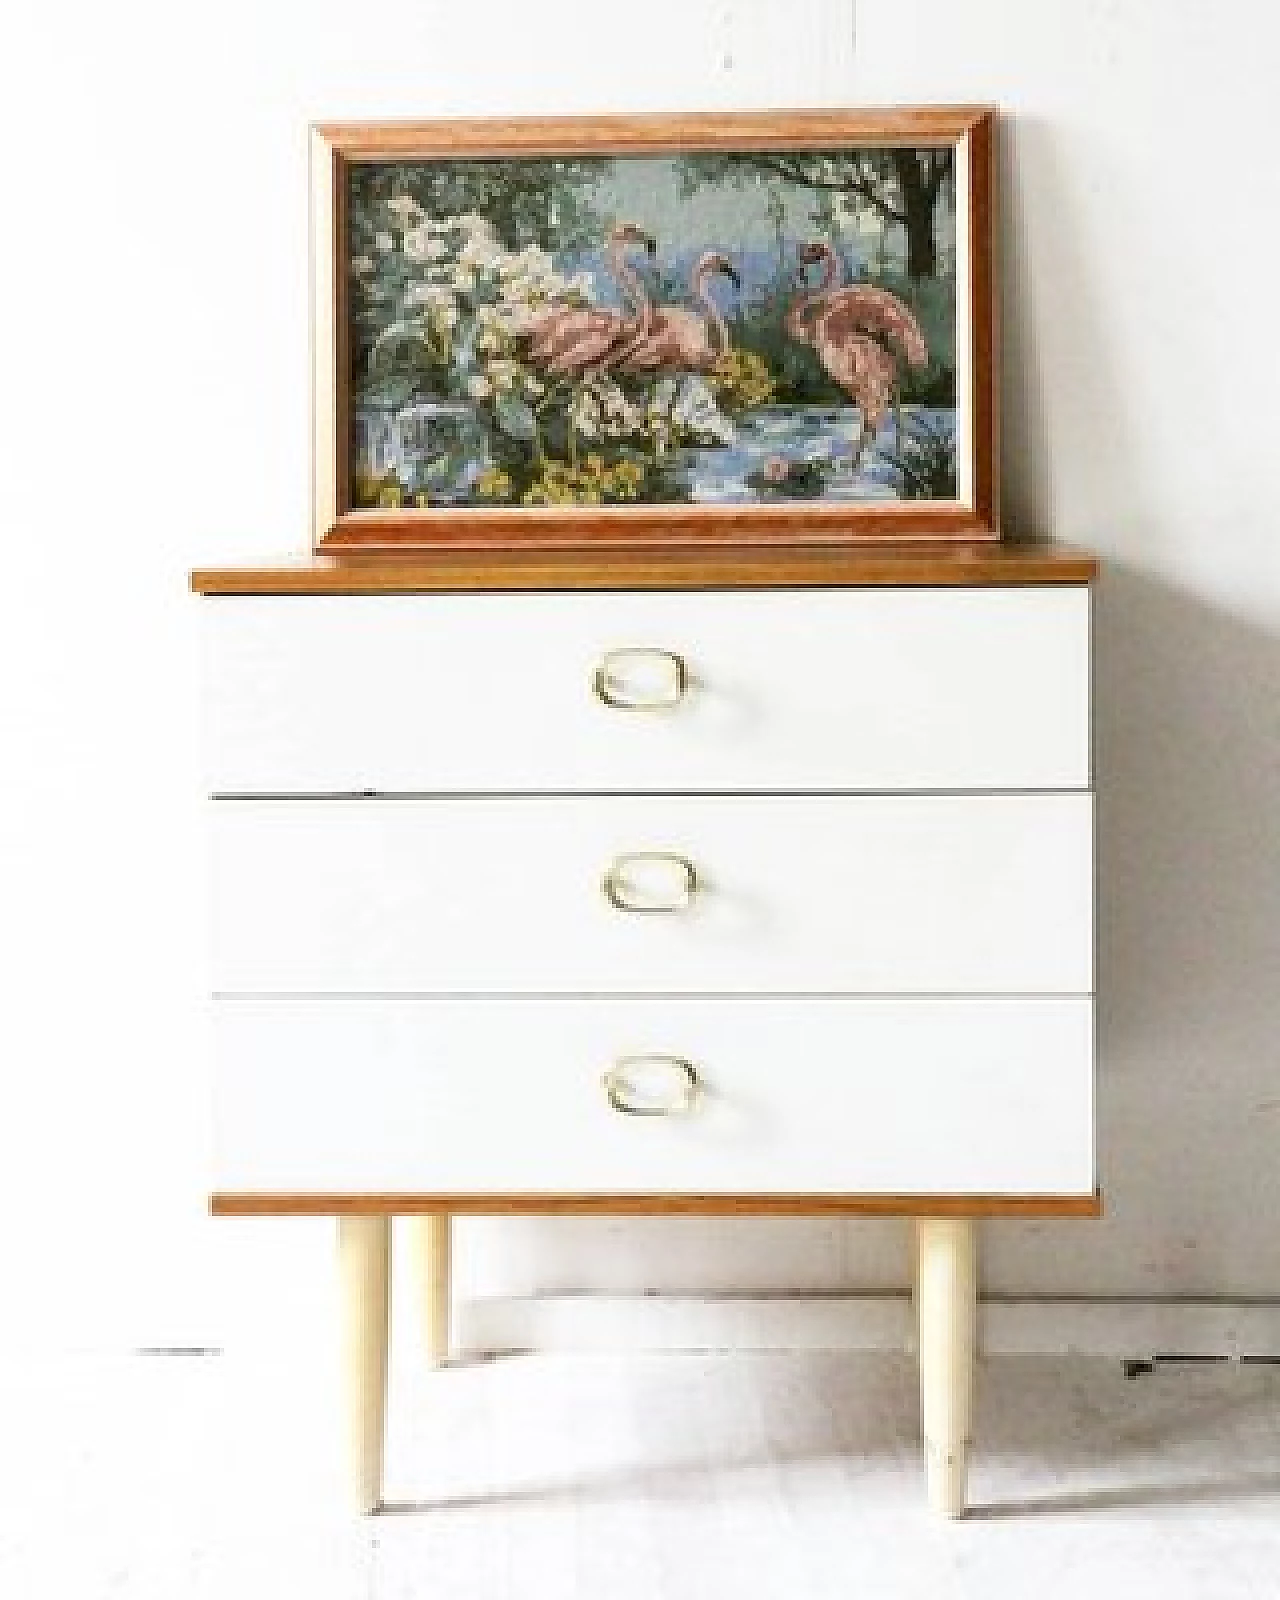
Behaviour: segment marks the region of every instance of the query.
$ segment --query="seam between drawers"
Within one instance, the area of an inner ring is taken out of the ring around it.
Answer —
[[[840,990],[628,990],[608,989],[586,990],[489,990],[259,989],[218,989],[210,992],[214,1000],[270,997],[301,1000],[334,999],[357,1000],[617,1000],[621,1001],[722,999],[738,1005],[754,1001],[803,1000],[878,1001],[900,1003],[912,1001],[1042,1001],[1097,1000],[1096,990],[1047,991],[982,991],[900,990],[878,991]]]
[[[1077,785],[963,788],[737,788],[640,789],[634,788],[589,789],[439,790],[241,790],[211,791],[206,798],[215,801],[248,802],[295,801],[475,801],[525,799],[554,799],[805,798],[958,798],[1088,795],[1095,791],[1088,782]]]

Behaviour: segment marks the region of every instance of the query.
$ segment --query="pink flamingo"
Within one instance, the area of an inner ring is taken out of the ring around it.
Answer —
[[[656,253],[654,238],[631,222],[616,225],[608,235],[606,249],[607,265],[620,290],[632,302],[632,316],[606,308],[553,306],[535,314],[519,332],[530,341],[526,352],[532,364],[549,375],[579,380],[609,370],[618,354],[635,338],[645,336],[650,326],[651,308],[642,280],[626,259],[626,247],[641,244],[650,257]]]
[[[903,302],[886,290],[865,283],[837,288],[839,266],[833,250],[825,241],[806,244],[800,252],[800,283],[806,266],[822,260],[825,267],[819,289],[800,293],[788,310],[783,324],[789,336],[814,348],[823,367],[860,409],[861,423],[853,457],[855,468],[891,406],[896,410],[898,356],[879,339],[888,340],[914,368],[926,367],[929,357],[924,336],[915,317]]]
[[[661,305],[651,310],[647,324],[612,361],[613,370],[631,375],[667,369],[689,372],[710,370],[729,347],[729,335],[723,316],[708,291],[707,281],[714,272],[727,276],[737,289],[740,285],[740,276],[727,257],[716,251],[705,252],[694,265],[689,285],[694,299],[706,309],[706,315],[680,305]]]

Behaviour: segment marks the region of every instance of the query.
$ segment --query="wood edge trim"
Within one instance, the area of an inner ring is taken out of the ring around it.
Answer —
[[[1090,583],[1098,576],[1099,560],[1084,550],[1028,545],[1022,550],[1006,544],[986,548],[946,550],[769,551],[724,548],[718,551],[600,552],[590,556],[541,551],[407,553],[398,559],[384,555],[325,559],[293,566],[194,569],[188,577],[195,594],[347,594],[482,591],[855,587],[948,587]]]
[[[198,572],[192,575],[191,590],[201,596],[267,596],[494,593],[597,592],[649,590],[693,591],[762,589],[1055,587],[1088,585],[1096,575],[1084,568],[1060,573],[979,575],[962,573],[915,576],[881,573],[852,576],[737,574],[685,576],[647,572],[570,575],[553,571],[540,573],[394,574],[372,581],[341,575],[319,579],[282,572]]]
[[[734,147],[747,140],[766,148],[803,144],[815,140],[858,138],[867,143],[893,143],[907,136],[957,140],[998,111],[993,103],[962,103],[924,106],[890,105],[849,108],[812,108],[500,118],[392,119],[372,122],[320,120],[310,130],[349,158],[371,160],[407,155],[426,157],[462,154],[560,154]]]
[[[341,303],[341,250],[345,185],[342,153],[320,128],[311,127],[309,142],[308,241],[309,340],[310,344],[309,442],[311,547],[317,548],[344,510],[340,493],[345,467],[339,414],[342,404],[345,339]]]
[[[751,547],[776,549],[877,544],[906,545],[951,542],[963,545],[999,543],[1000,535],[978,509],[958,500],[923,502],[884,499],[852,503],[795,501],[773,505],[747,505],[683,503],[528,508],[519,506],[440,508],[405,507],[395,511],[340,506],[337,521],[322,543],[327,551],[372,551],[527,548],[590,552],[603,547],[630,551],[675,544],[686,548]]]
[[[309,133],[314,163],[325,169],[326,184],[312,177],[312,295],[313,361],[311,545],[317,551],[448,548],[462,544],[503,548],[512,533],[590,550],[608,542],[662,543],[676,524],[690,537],[714,545],[784,528],[819,538],[826,524],[838,540],[851,523],[865,540],[931,538],[998,541],[998,464],[996,459],[993,264],[993,157],[998,107],[987,102],[944,105],[412,121],[311,123]],[[350,162],[385,159],[505,156],[733,148],[744,144],[777,148],[848,139],[890,144],[906,139],[934,140],[967,150],[970,179],[971,318],[973,325],[973,503],[760,507],[615,507],[600,511],[511,508],[403,511],[384,515],[351,508],[347,371],[346,172]],[[326,223],[323,258],[317,216]]]
[[[650,1195],[640,1194],[562,1195],[544,1194],[296,1193],[214,1192],[208,1208],[214,1217],[279,1216],[374,1216],[419,1215],[443,1211],[459,1215],[745,1215],[911,1217],[1099,1218],[1104,1212],[1100,1190],[1088,1195],[854,1195],[794,1194]]]
[[[999,305],[997,196],[998,192],[996,121],[993,111],[977,117],[967,134],[970,169],[969,245],[971,272],[969,311],[973,345],[973,382],[971,400],[974,434],[974,513],[980,525],[999,533]]]

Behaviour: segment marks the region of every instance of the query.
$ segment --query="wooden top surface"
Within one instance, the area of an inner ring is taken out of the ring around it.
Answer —
[[[1097,559],[1084,550],[1054,543],[990,541],[802,548],[734,547],[707,549],[565,551],[545,550],[468,551],[453,549],[399,554],[316,556],[270,566],[196,569],[190,575],[191,588],[200,594],[356,594],[494,591],[764,588],[896,586],[949,587],[1088,583],[1097,575]]]
[[[553,1214],[738,1216],[743,1215],[806,1216],[853,1215],[887,1217],[1060,1217],[1095,1218],[1103,1215],[1102,1195],[867,1194],[863,1195],[775,1193],[771,1194],[485,1194],[217,1192],[210,1196],[210,1210],[214,1216],[296,1215],[412,1215],[444,1211],[457,1215],[549,1215]]]

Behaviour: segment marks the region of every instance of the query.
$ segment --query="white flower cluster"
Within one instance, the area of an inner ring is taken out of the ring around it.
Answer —
[[[407,280],[400,297],[406,315],[383,334],[379,342],[418,336],[434,364],[449,370],[456,391],[477,402],[505,393],[533,402],[546,392],[540,378],[515,357],[515,341],[549,305],[581,306],[594,303],[595,286],[590,272],[559,273],[550,254],[534,244],[517,251],[506,250],[490,223],[476,212],[434,218],[411,196],[399,193],[386,203],[399,239],[389,230],[375,233],[375,249],[385,256],[398,252]],[[366,254],[351,261],[352,271],[360,278],[376,272],[377,261]]]
[[[531,440],[546,421],[548,384],[521,356],[520,339],[549,308],[579,308],[596,304],[596,285],[590,272],[561,273],[549,253],[536,245],[508,251],[487,219],[475,213],[434,217],[414,197],[401,193],[387,201],[387,227],[374,232],[374,250],[350,262],[358,285],[365,285],[384,268],[395,285],[401,315],[375,339],[373,354],[416,340],[432,368],[440,374],[440,391],[472,407],[491,409],[492,423],[512,437]],[[734,424],[719,411],[713,389],[700,374],[658,378],[641,404],[636,404],[610,375],[588,375],[555,399],[566,407],[570,433],[586,440],[647,439],[656,455],[680,444],[729,444],[734,439]]]
[[[737,433],[733,422],[719,410],[714,391],[706,379],[697,374],[689,374],[678,379],[664,376],[654,387],[650,395],[647,415],[649,429],[660,452],[683,435],[701,444],[731,445]]]
[[[607,376],[599,375],[588,379],[577,389],[569,411],[569,419],[577,433],[588,440],[599,437],[621,438],[636,434],[644,425],[644,414],[640,407],[631,402],[617,383]]]

